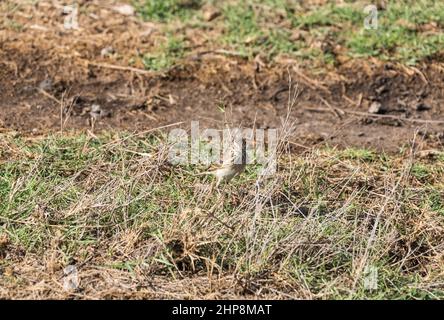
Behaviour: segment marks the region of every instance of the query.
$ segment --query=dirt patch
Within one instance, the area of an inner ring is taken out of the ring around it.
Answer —
[[[200,121],[201,127],[220,127],[226,121],[245,126],[254,126],[264,128],[277,127],[287,112],[288,88],[288,74],[285,68],[271,68],[257,71],[256,66],[248,62],[222,58],[193,62],[179,66],[161,75],[147,75],[118,70],[105,70],[92,66],[86,67],[62,61],[60,65],[49,65],[44,54],[35,49],[24,53],[5,49],[0,53],[4,66],[1,77],[0,120],[3,127],[27,134],[42,134],[48,131],[89,128],[94,124],[95,130],[110,129],[143,130],[181,121],[187,125],[194,120]],[[430,142],[439,143],[442,137],[443,125],[434,121],[444,120],[442,106],[443,97],[441,72],[429,67],[423,71],[408,75],[388,66],[378,66],[369,76],[362,67],[361,71],[356,72],[346,67],[337,74],[338,80],[329,79],[323,83],[309,78],[300,71],[290,73],[300,92],[297,107],[292,112],[292,120],[296,126],[295,142],[309,146],[321,142],[342,146],[362,146],[394,151],[412,138],[414,130],[419,127]],[[383,109],[380,114],[365,115],[373,101],[379,102]],[[99,115],[95,118],[90,108],[95,104],[100,106]],[[15,62],[17,69],[9,67],[6,62]]]
[[[315,76],[296,61],[285,61],[277,65],[269,65],[260,60],[248,61],[218,53],[190,55],[170,70],[160,73],[149,72],[136,68],[130,68],[122,62],[141,50],[149,51],[156,38],[156,26],[120,16],[111,10],[101,7],[94,9],[94,15],[85,16],[82,25],[90,27],[73,34],[59,30],[63,18],[57,10],[43,9],[50,12],[51,18],[44,19],[36,13],[32,21],[42,23],[39,28],[27,20],[24,31],[2,30],[0,53],[0,124],[2,128],[26,134],[40,135],[50,131],[75,129],[114,130],[144,130],[178,122],[188,126],[192,120],[199,120],[201,127],[220,127],[227,122],[237,125],[267,128],[279,126],[287,111],[289,75],[300,92],[297,105],[290,116],[297,129],[293,139],[299,145],[309,146],[321,143],[342,147],[351,146],[375,148],[379,150],[396,151],[411,140],[417,127],[428,144],[441,147],[443,135],[443,67],[438,58],[418,68],[412,68],[374,61],[346,61],[335,70]],[[103,55],[103,49],[111,44],[121,57],[111,59]],[[369,107],[375,102],[381,106],[375,114],[368,114]]]

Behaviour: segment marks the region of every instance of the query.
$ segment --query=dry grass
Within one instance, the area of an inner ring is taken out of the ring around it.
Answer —
[[[444,298],[444,156],[442,152],[418,150],[417,137],[399,154],[387,155],[361,149],[338,150],[326,147],[314,147],[296,155],[285,141],[290,132],[282,132],[277,174],[265,179],[258,177],[255,165],[248,167],[246,172],[219,193],[210,193],[211,178],[195,175],[205,169],[197,166],[172,166],[167,160],[168,146],[162,133],[134,134],[108,131],[98,135],[65,132],[34,139],[0,133],[0,298],[83,298],[184,298],[361,299]],[[63,30],[63,16],[47,1],[15,7],[17,0],[3,3],[5,11],[0,38],[7,39],[19,31],[30,47],[36,44],[64,63],[67,56],[74,65],[93,66],[123,69],[139,74],[152,73],[142,69],[144,55],[169,39],[160,22],[145,23],[135,18],[121,17],[98,1],[89,2],[81,16],[80,24],[90,27],[81,32],[58,33]],[[204,44],[211,49],[220,49],[220,43],[207,43],[198,27],[185,43],[187,50]],[[64,270],[68,266],[76,266],[80,279],[77,290],[66,290]],[[93,60],[84,47],[98,51],[112,42],[118,54]],[[161,60],[149,59],[150,67],[163,67],[176,61],[160,53]],[[377,271],[377,288],[371,289],[365,286],[369,268]],[[225,11],[226,18],[235,24],[243,12]],[[228,38],[228,49],[240,50],[237,38]],[[322,16],[304,24],[325,24]],[[11,48],[26,52],[26,48],[10,43]],[[95,27],[105,28],[109,33],[92,32]],[[61,63],[48,63],[48,68],[58,69]],[[27,20],[31,15],[36,23],[32,29]],[[273,38],[277,46],[288,42]],[[315,38],[300,43],[318,43]],[[92,14],[100,9],[100,20]],[[245,29],[261,34],[252,26]]]
[[[443,189],[444,167],[441,154],[431,154],[436,158],[421,158],[411,149],[397,156],[378,155],[367,150],[350,149],[343,151],[326,148],[313,149],[298,155],[287,153],[280,155],[278,174],[267,179],[258,179],[255,167],[249,167],[246,173],[218,194],[209,193],[209,178],[193,175],[202,168],[190,166],[171,166],[167,160],[168,147],[161,135],[102,134],[98,139],[88,135],[56,135],[34,141],[3,135],[1,147],[0,186],[0,298],[307,298],[443,298],[443,232],[444,222]],[[63,267],[74,264],[79,270],[80,286],[76,291],[63,290]],[[366,290],[364,282],[368,265],[378,269],[378,289]]]

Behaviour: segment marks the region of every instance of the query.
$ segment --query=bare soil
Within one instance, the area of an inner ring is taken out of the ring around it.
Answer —
[[[349,59],[334,69],[315,75],[297,61],[281,59],[280,63],[266,64],[259,57],[253,62],[234,57],[215,53],[200,54],[201,49],[188,56],[170,70],[160,73],[128,68],[122,61],[113,61],[101,55],[101,50],[109,44],[123,57],[130,57],[140,50],[151,50],[157,29],[155,25],[123,17],[109,9],[99,8],[93,12],[101,18],[86,16],[80,22],[83,29],[79,31],[60,30],[63,19],[59,11],[44,7],[33,13],[31,21],[27,20],[24,29],[20,31],[5,29],[0,31],[0,126],[5,129],[12,129],[24,134],[40,135],[50,131],[91,128],[91,106],[98,103],[100,110],[94,122],[94,130],[108,129],[143,130],[178,122],[188,125],[191,120],[199,120],[201,127],[218,127],[226,121],[239,125],[268,128],[278,126],[287,111],[289,76],[300,91],[297,108],[291,114],[297,129],[294,138],[298,145],[309,146],[320,143],[343,147],[350,146],[368,147],[388,151],[396,151],[410,140],[415,129],[419,128],[427,143],[440,146],[443,138],[444,120],[443,89],[444,85],[442,57],[413,68],[387,63]],[[380,114],[366,114],[373,101],[381,104]],[[15,19],[23,19],[23,13]],[[221,105],[227,111],[221,113]]]

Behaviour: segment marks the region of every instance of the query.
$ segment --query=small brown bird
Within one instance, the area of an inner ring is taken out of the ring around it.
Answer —
[[[225,182],[229,182],[231,179],[240,174],[245,170],[246,166],[246,140],[242,138],[242,145],[239,147],[235,142],[233,149],[234,156],[229,159],[223,163],[221,167],[215,170],[206,172],[199,174],[213,174],[216,178],[216,187],[218,187],[221,183]]]

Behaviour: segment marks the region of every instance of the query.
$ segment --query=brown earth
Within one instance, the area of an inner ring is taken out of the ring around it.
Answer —
[[[63,31],[63,18],[59,9],[47,5],[39,8],[24,9],[19,13],[11,13],[11,17],[20,21],[24,27],[21,31],[6,28],[0,31],[0,130],[16,130],[24,135],[40,135],[52,131],[76,129],[113,130],[122,129],[134,131],[149,129],[180,122],[186,127],[193,120],[200,120],[200,127],[220,127],[227,121],[234,125],[265,128],[278,127],[287,113],[289,75],[300,93],[296,105],[291,112],[291,120],[296,129],[292,139],[300,147],[322,143],[342,147],[351,146],[366,147],[393,152],[409,142],[418,128],[427,147],[441,147],[444,140],[444,69],[441,56],[414,68],[388,63],[353,60],[344,61],[335,69],[318,74],[294,60],[280,59],[273,63],[265,63],[259,56],[252,62],[215,51],[204,54],[202,50],[196,49],[171,69],[162,73],[145,71],[137,63],[131,69],[125,61],[141,52],[150,52],[161,34],[156,25],[121,16],[106,7],[89,7],[91,13],[80,20],[81,31]],[[111,45],[118,54],[111,57],[101,56],[101,49]],[[199,47],[202,41],[198,35],[187,35],[192,47]],[[382,109],[376,114],[367,113],[372,102],[379,102]],[[96,114],[91,117],[91,108],[94,103],[100,106]]]

